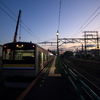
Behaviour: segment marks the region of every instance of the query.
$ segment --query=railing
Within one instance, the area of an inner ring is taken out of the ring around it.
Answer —
[[[82,92],[83,88],[89,93],[90,96],[91,94],[92,100],[100,100],[100,98],[90,87],[89,89],[89,85],[88,87],[85,82],[83,82],[80,75],[74,73],[74,71],[72,70],[59,59],[59,61],[58,61],[61,67],[62,71],[67,78],[70,83],[72,84],[75,89],[77,93],[77,100],[85,100],[82,93],[84,92]],[[74,80],[73,81],[73,79],[74,79]]]

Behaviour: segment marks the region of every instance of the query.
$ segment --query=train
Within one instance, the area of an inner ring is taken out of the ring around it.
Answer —
[[[2,56],[2,45],[0,45],[0,59]]]
[[[3,45],[2,58],[2,75],[8,77],[20,76],[25,77],[36,77],[40,72],[48,63],[49,62],[54,58],[53,54],[52,54],[48,51],[36,44],[31,42],[9,42],[11,43],[7,43]]]
[[[0,71],[1,73],[2,65],[2,45],[0,45]]]

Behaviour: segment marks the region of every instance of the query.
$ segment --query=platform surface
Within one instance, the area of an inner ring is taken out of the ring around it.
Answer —
[[[55,65],[55,59],[57,58],[55,58],[52,64],[49,74],[47,76],[43,75],[42,75],[32,87],[29,91],[25,96],[23,99],[24,100],[76,100],[76,97],[72,90],[70,89],[69,85],[65,82],[60,73],[55,73],[56,68]],[[19,98],[18,100],[20,100]]]

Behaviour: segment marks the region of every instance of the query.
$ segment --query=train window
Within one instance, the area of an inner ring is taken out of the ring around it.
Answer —
[[[4,51],[3,52],[3,59],[6,60],[33,60],[34,58],[34,50],[16,50],[14,51],[8,50]]]
[[[47,60],[47,55],[45,53],[45,60]]]
[[[13,60],[13,51],[7,50],[9,51],[4,51],[3,54],[3,59],[8,60]]]
[[[15,53],[15,58],[13,59],[18,60],[33,60],[34,58],[34,50],[16,50]]]
[[[14,56],[14,60],[22,60],[22,53],[20,52],[16,52],[15,50]]]

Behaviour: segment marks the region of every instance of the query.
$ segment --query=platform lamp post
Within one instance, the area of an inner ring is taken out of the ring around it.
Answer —
[[[56,37],[57,35],[57,63],[58,65],[58,60],[59,54],[59,50],[58,45],[59,47],[58,42],[59,31],[57,29]]]

